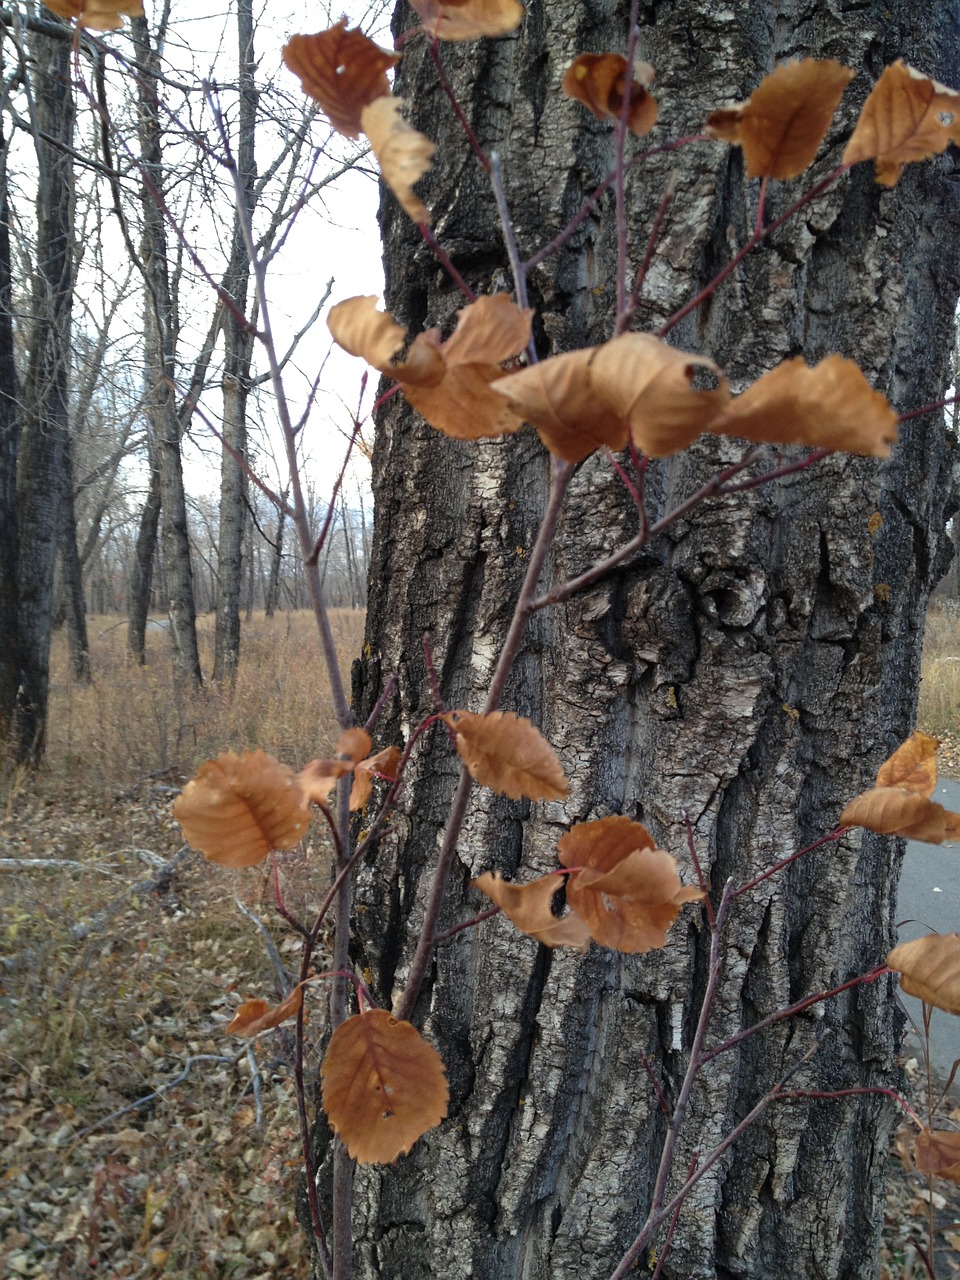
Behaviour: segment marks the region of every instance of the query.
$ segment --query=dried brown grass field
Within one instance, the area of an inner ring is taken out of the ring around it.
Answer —
[[[917,722],[924,730],[953,744],[960,742],[960,610],[956,602],[935,600],[928,612],[924,643],[922,674]]]
[[[268,931],[288,972],[296,971],[298,945],[278,924],[271,883],[263,868],[227,872],[185,852],[170,808],[183,778],[219,750],[263,747],[295,767],[329,751],[337,736],[312,616],[286,613],[246,624],[235,688],[182,697],[175,693],[164,628],[151,629],[147,666],[131,666],[125,656],[125,629],[113,619],[90,619],[93,684],[80,687],[69,680],[63,637],[56,638],[47,765],[39,776],[5,773],[0,887],[0,1145],[10,1153],[0,1177],[0,1275],[49,1277],[298,1277],[306,1274],[305,1247],[293,1210],[301,1159],[291,1076],[292,1033],[282,1029],[249,1048],[222,1031],[241,998],[278,996],[278,977],[253,914]],[[300,849],[282,857],[281,883],[287,907],[308,917],[329,884],[329,861],[317,826]],[[332,619],[345,678],[362,644],[363,615],[341,610]],[[312,1044],[323,1034],[324,1006],[318,993],[311,1009]],[[205,665],[212,666],[212,621],[201,633]],[[172,875],[158,878],[158,869],[179,857]],[[112,1115],[148,1096],[148,1105]]]

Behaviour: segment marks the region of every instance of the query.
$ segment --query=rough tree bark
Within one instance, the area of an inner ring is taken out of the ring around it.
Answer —
[[[54,601],[54,570],[65,450],[69,420],[68,391],[71,313],[75,272],[73,253],[74,184],[71,151],[73,136],[74,110],[70,79],[70,45],[61,38],[36,33],[31,44],[38,69],[33,81],[33,120],[37,166],[37,242],[31,304],[30,352],[23,392],[23,415],[17,463],[17,497],[19,520],[18,605],[20,680],[16,698],[14,755],[22,763],[38,764],[44,755],[49,685],[49,653]]]
[[[143,225],[141,246],[145,284],[144,304],[146,403],[155,441],[162,510],[162,540],[165,596],[169,614],[175,672],[182,681],[199,687],[202,679],[196,628],[196,619],[181,452],[181,425],[175,400],[177,323],[169,275],[165,222],[162,208],[165,186],[158,94],[160,60],[145,18],[134,17],[130,23],[137,55],[138,128],[141,152]],[[131,611],[130,642],[137,643]]]
[[[524,879],[556,866],[555,841],[569,823],[621,812],[640,819],[683,861],[686,815],[716,891],[731,876],[742,879],[823,834],[913,722],[925,599],[945,565],[943,529],[952,504],[949,445],[939,413],[906,425],[889,464],[837,456],[786,482],[710,503],[589,594],[535,620],[503,705],[535,720],[559,752],[573,785],[568,802],[530,805],[476,790],[440,929],[477,912],[468,879],[487,868]],[[639,1061],[644,1050],[669,1095],[679,1081],[704,985],[708,939],[692,911],[675,926],[667,950],[635,959],[593,947],[584,957],[541,949],[499,918],[444,944],[414,1016],[443,1053],[451,1084],[450,1118],[394,1167],[360,1170],[355,1208],[357,1274],[412,1279],[608,1276],[643,1219],[665,1125]],[[880,189],[864,165],[775,236],[671,340],[711,354],[739,386],[786,356],[850,355],[902,411],[942,395],[960,272],[960,189],[947,160],[912,168],[892,193]],[[477,446],[442,439],[395,397],[380,416],[374,461],[376,505],[366,656],[357,676],[358,711],[364,718],[393,672],[400,682],[377,743],[404,738],[431,705],[420,639],[429,630],[447,704],[479,709],[543,505],[550,463],[532,433]],[[666,1277],[871,1277],[891,1109],[873,1097],[772,1109],[699,1186],[680,1219]],[[899,56],[948,84],[959,85],[957,4],[934,0],[715,5],[704,0],[641,3],[639,55],[655,64],[663,127],[674,137],[700,130],[709,108],[744,99],[776,62],[800,54],[836,57],[859,71],[843,109],[847,123],[882,67]],[[440,50],[459,97],[485,145],[499,149],[524,257],[554,234],[613,163],[611,132],[557,92],[564,69],[576,53],[624,48],[625,11],[559,0],[530,6],[516,37]],[[854,833],[740,899],[731,922],[711,1037],[715,1040],[804,994],[828,987],[881,962],[890,944],[899,852],[891,842]],[[675,1172],[683,1175],[694,1148],[707,1152],[826,1028],[832,1032],[801,1079],[833,1087],[890,1081],[897,1027],[890,983],[879,981],[714,1060],[698,1090]],[[638,320],[651,330],[715,273],[750,231],[757,197],[735,149],[703,144],[645,167],[633,184],[632,263],[639,263],[653,211],[674,169],[677,193]],[[356,960],[387,1008],[405,976],[458,765],[442,732],[413,762],[396,831],[362,876],[356,918]],[[492,198],[418,41],[408,47],[396,81],[418,127],[439,142],[438,165],[423,189],[440,239],[474,288],[502,287],[504,255]],[[610,336],[615,233],[606,197],[570,243],[532,276],[541,354],[562,351]],[[577,471],[549,573],[566,578],[635,532],[636,516],[604,459],[594,456]],[[450,324],[462,301],[390,197],[384,199],[388,307],[403,325]],[[702,443],[649,475],[650,516],[660,516],[740,451],[735,444]],[[838,161],[845,128],[834,126],[819,173]],[[772,190],[774,216],[803,188],[807,179]]]
[[[242,544],[247,515],[246,498],[247,478],[236,456],[246,457],[247,444],[246,412],[254,337],[245,321],[250,265],[242,221],[252,215],[255,199],[255,136],[258,95],[255,82],[256,65],[252,0],[238,0],[237,19],[239,82],[238,138],[235,158],[238,174],[238,193],[242,191],[246,210],[235,214],[231,255],[223,283],[237,310],[223,307],[223,326],[225,349],[223,381],[223,435],[232,452],[225,448],[222,453],[218,555],[218,583],[215,632],[214,681],[232,680],[236,673],[240,648],[240,601],[242,581]]]
[[[0,664],[0,741],[6,744],[13,727],[18,688],[20,684],[20,651],[18,609],[19,524],[16,485],[17,460],[20,430],[19,400],[15,359],[6,142],[0,130],[0,529],[4,530],[0,542],[0,632],[5,638]]]

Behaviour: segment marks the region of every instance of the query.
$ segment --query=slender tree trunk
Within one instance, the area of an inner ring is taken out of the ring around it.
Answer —
[[[67,626],[68,646],[71,670],[75,680],[86,683],[91,680],[90,658],[81,562],[78,549],[74,493],[73,451],[70,436],[66,436],[64,452],[58,540],[63,610]]]
[[[72,147],[74,112],[70,82],[70,44],[64,40],[36,34],[32,48],[38,70],[33,82],[35,140],[37,161],[37,247],[32,299],[33,319],[17,477],[19,517],[19,624],[21,647],[21,678],[17,700],[14,750],[18,761],[40,764],[45,748],[55,559],[68,423],[68,378],[70,355],[70,323],[74,275],[72,236],[74,195],[72,161],[68,149]]]
[[[146,625],[149,613],[153,587],[154,564],[158,541],[161,505],[161,494],[159,466],[155,459],[155,450],[152,443],[149,447],[150,475],[147,493],[141,510],[136,541],[128,572],[127,603],[128,620],[127,641],[128,656],[138,665],[144,665],[146,660],[145,647]]]
[[[440,931],[482,908],[467,882],[488,868],[525,881],[556,866],[556,839],[571,822],[621,813],[640,819],[688,868],[685,819],[714,888],[744,880],[835,826],[842,807],[913,724],[925,601],[944,564],[944,518],[953,500],[949,448],[939,413],[907,425],[889,464],[839,456],[785,482],[716,500],[677,524],[617,574],[532,624],[502,705],[534,720],[559,752],[573,787],[567,802],[531,805],[477,792],[467,820]],[[708,937],[693,913],[677,923],[666,950],[637,958],[603,950],[546,952],[499,917],[442,945],[414,1015],[442,1052],[451,1084],[450,1118],[394,1167],[360,1169],[356,1186],[356,1275],[411,1280],[552,1280],[610,1276],[645,1216],[666,1124],[640,1062],[644,1053],[668,1097],[679,1087],[707,975]],[[862,166],[780,231],[671,337],[682,348],[710,353],[739,386],[788,355],[850,355],[902,411],[943,394],[960,269],[958,180],[936,161],[912,168],[890,193]],[[399,688],[377,733],[378,745],[401,739],[432,707],[420,640],[428,631],[448,705],[479,710],[545,502],[550,462],[531,432],[476,446],[439,437],[395,397],[381,411],[374,460],[376,513],[365,659],[357,676],[361,721],[395,673]],[[773,1108],[697,1186],[679,1220],[664,1279],[865,1280],[874,1275],[891,1108],[883,1098],[863,1096]],[[709,109],[745,98],[776,62],[801,54],[837,57],[861,73],[849,92],[848,118],[883,66],[898,57],[953,86],[960,84],[956,4],[925,0],[840,7],[826,0],[717,6],[701,0],[642,5],[638,56],[655,64],[663,125],[673,137],[699,132]],[[580,51],[624,48],[626,13],[559,0],[529,9],[517,37],[440,49],[457,94],[485,144],[499,151],[523,257],[551,238],[613,164],[612,132],[556,92],[565,67]],[[891,943],[898,857],[891,841],[854,832],[737,900],[725,946],[710,1041],[882,962]],[[673,1171],[676,1186],[696,1152],[706,1155],[823,1032],[831,1032],[799,1079],[807,1088],[889,1084],[897,1029],[891,984],[883,980],[757,1036],[711,1062],[695,1091]],[[628,234],[635,268],[671,170],[678,188],[638,318],[651,331],[710,278],[751,231],[757,198],[736,150],[710,143],[643,166]],[[360,879],[355,958],[387,1008],[404,980],[458,769],[442,732],[413,757],[395,833]],[[493,199],[446,105],[420,41],[408,45],[396,81],[418,127],[439,142],[437,169],[421,186],[466,281],[482,291],[505,264]],[[613,206],[606,196],[568,244],[531,278],[541,355],[581,347],[610,335],[616,237]],[[637,516],[605,459],[596,454],[576,471],[547,578],[569,578],[637,531]],[[461,300],[390,196],[383,201],[388,307],[403,325],[451,324]],[[733,442],[703,442],[646,474],[650,518],[659,518],[741,451]],[[772,184],[770,217],[787,208],[802,184]],[[817,172],[838,162],[842,128]]]
[[[18,601],[19,522],[17,496],[17,458],[20,434],[19,400],[14,352],[8,188],[6,161],[7,145],[0,130],[0,634],[5,638],[0,650],[0,744],[6,745],[12,732],[21,674],[21,652]]]
[[[146,405],[156,443],[162,511],[163,579],[172,640],[175,671],[180,679],[199,688],[202,680],[196,629],[196,618],[181,451],[181,432],[175,397],[175,349],[178,326],[169,275],[164,217],[161,207],[165,188],[158,100],[159,59],[151,41],[146,19],[132,18],[131,26],[139,64],[137,82],[139,105],[138,123],[143,174],[142,195],[143,230],[141,251],[146,278],[145,305],[145,368],[147,384]]]
[[[240,598],[242,582],[242,548],[247,496],[247,480],[239,460],[246,457],[247,439],[246,412],[253,338],[245,319],[250,263],[243,231],[243,219],[252,216],[256,175],[255,152],[255,131],[258,94],[255,85],[256,58],[254,53],[252,0],[237,0],[237,23],[240,92],[237,147],[238,195],[246,206],[235,215],[231,260],[224,280],[236,310],[224,308],[225,364],[223,382],[223,430],[225,443],[231,447],[222,453],[218,562],[219,574],[215,636],[214,680],[231,680],[236,672],[240,646]]]
[[[279,598],[281,577],[285,517],[284,510],[280,509],[277,514],[277,522],[275,538],[272,549],[269,580],[265,603],[265,615],[271,618],[280,606]],[[288,490],[284,489],[281,498],[286,505]]]

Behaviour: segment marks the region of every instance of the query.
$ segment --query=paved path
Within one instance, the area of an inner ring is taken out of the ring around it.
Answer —
[[[960,845],[932,845],[910,841],[907,846],[900,882],[897,911],[900,941],[907,941],[931,932],[960,932]],[[931,1038],[934,1065],[938,1074],[945,1079],[960,1054],[960,1017],[934,1010],[931,1026]],[[952,811],[960,812],[960,783],[941,779],[932,798]],[[920,1000],[905,995],[904,1001],[911,1016],[920,1024]]]

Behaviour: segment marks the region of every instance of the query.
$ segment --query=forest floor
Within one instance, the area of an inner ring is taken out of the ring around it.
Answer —
[[[48,765],[40,776],[9,778],[0,819],[0,1125],[0,1276],[80,1277],[229,1277],[241,1280],[306,1277],[306,1250],[294,1208],[301,1161],[292,1068],[292,1034],[282,1028],[249,1045],[223,1033],[240,999],[279,996],[278,974],[263,935],[266,930],[285,968],[296,968],[298,941],[277,926],[272,887],[259,867],[235,872],[212,866],[185,847],[171,812],[174,797],[197,763],[221,749],[261,746],[297,768],[332,747],[332,722],[322,673],[313,665],[309,618],[287,614],[250,624],[235,697],[228,702],[210,694],[183,707],[170,695],[163,630],[156,629],[148,667],[132,673],[122,658],[123,631],[108,620],[93,620],[94,685],[80,690],[66,679],[64,655],[58,651]],[[960,1273],[960,1188],[940,1181],[933,1190],[909,1168],[904,1131],[891,1158],[881,1280],[921,1280],[930,1204],[934,1210],[939,1277]],[[326,850],[308,842],[303,852],[285,857],[283,891],[288,907],[307,914],[315,906],[328,869]],[[951,735],[941,750],[941,771],[960,779],[960,738],[939,693],[930,730]],[[346,612],[334,618],[345,674],[362,641],[362,617]],[[923,1071],[909,1062],[915,1106],[924,1103]],[[937,639],[937,651],[960,641],[960,624]],[[319,1057],[308,1027],[308,1067],[315,1072]],[[953,713],[960,722],[960,678]]]

